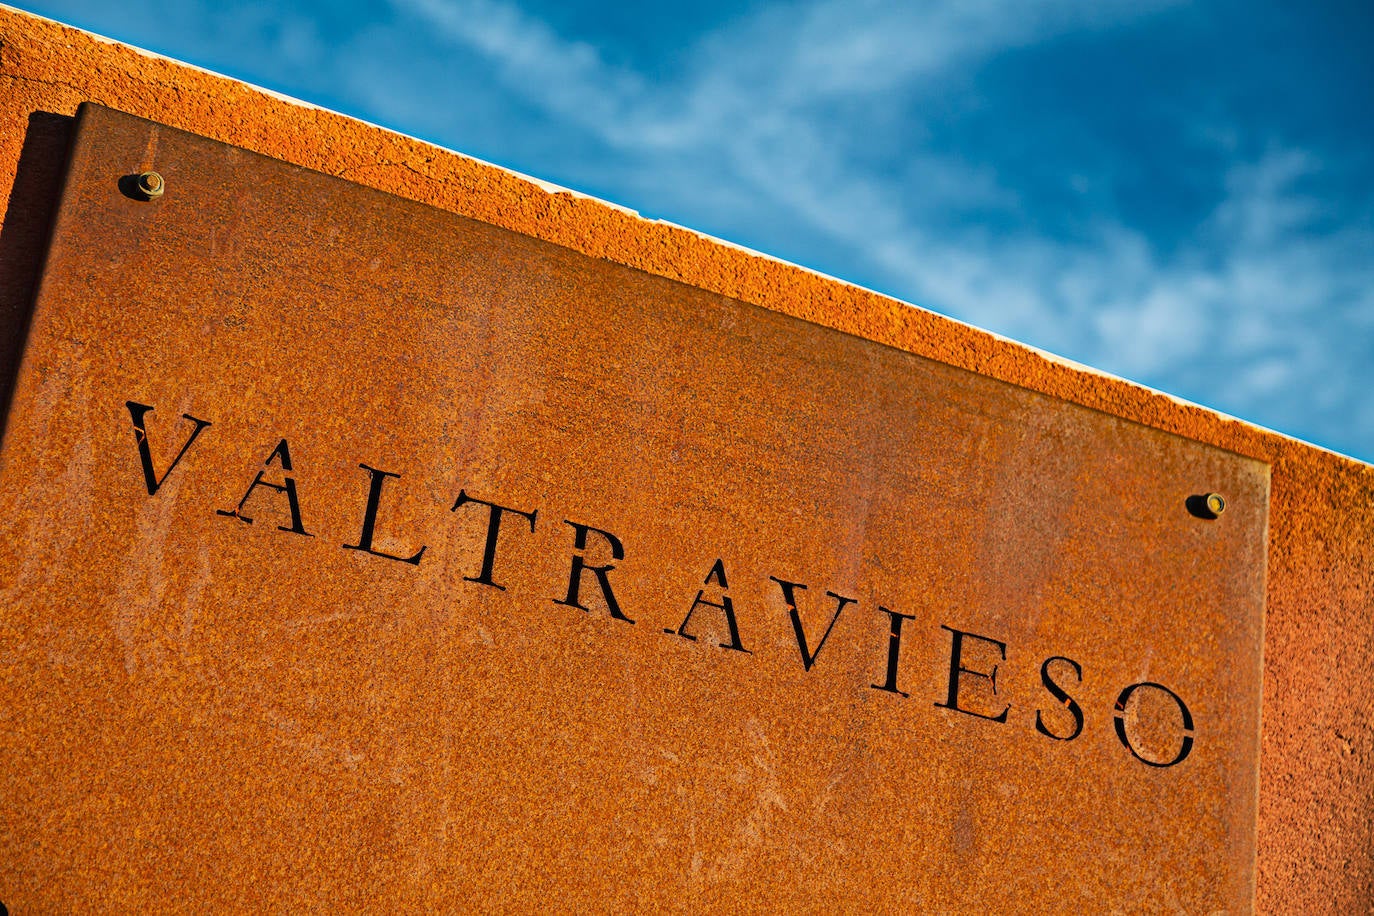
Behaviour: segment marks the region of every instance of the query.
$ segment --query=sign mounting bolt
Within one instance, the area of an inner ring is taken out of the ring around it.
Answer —
[[[1201,495],[1189,496],[1186,501],[1187,508],[1190,514],[1198,518],[1206,520],[1215,520],[1225,511],[1227,503],[1224,497],[1217,493],[1212,492]]]
[[[147,171],[138,175],[136,183],[137,189],[146,199],[153,200],[163,196],[165,189],[165,183],[163,178],[157,171]]]

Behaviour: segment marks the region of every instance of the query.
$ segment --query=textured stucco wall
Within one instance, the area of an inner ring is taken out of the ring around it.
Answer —
[[[1374,903],[1374,683],[1368,675],[1374,637],[1374,468],[1107,377],[1051,360],[1035,351],[916,308],[569,193],[554,193],[512,173],[331,113],[287,101],[245,85],[101,40],[72,29],[0,7],[0,183],[6,199],[0,242],[0,354],[6,386],[19,351],[77,105],[92,101],[740,299],[1263,460],[1272,465],[1257,897],[1263,911],[1367,912]]]

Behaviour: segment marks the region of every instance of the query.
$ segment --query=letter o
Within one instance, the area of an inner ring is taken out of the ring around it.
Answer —
[[[1149,766],[1160,768],[1170,767],[1183,761],[1190,753],[1194,740],[1192,733],[1194,725],[1190,711],[1182,699],[1170,689],[1157,683],[1149,682],[1140,682],[1129,686],[1122,691],[1115,704],[1114,722],[1116,734],[1123,745],[1134,757]],[[1137,689],[1152,688],[1167,694],[1179,707],[1182,717],[1185,732],[1180,750],[1174,758],[1166,762],[1153,761],[1145,757],[1132,745],[1127,732],[1124,716],[1126,705]]]

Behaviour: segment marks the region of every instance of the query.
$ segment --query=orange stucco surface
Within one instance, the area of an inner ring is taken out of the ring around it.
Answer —
[[[570,193],[553,193],[521,176],[399,135],[0,7],[0,185],[7,189],[0,243],[0,352],[7,387],[20,351],[78,105],[90,101],[244,148],[894,347],[1266,462],[1272,467],[1266,612],[1256,900],[1263,911],[1363,912],[1374,903],[1374,684],[1368,676],[1374,636],[1374,468],[1110,377],[1088,372],[935,314]]]

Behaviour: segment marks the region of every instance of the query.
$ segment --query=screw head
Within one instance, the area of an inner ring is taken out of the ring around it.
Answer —
[[[163,196],[165,189],[165,183],[163,178],[157,171],[148,171],[138,175],[136,185],[139,192],[149,200],[155,199]]]
[[[1225,498],[1217,493],[1207,493],[1205,494],[1188,496],[1185,503],[1189,514],[1197,518],[1205,520],[1216,520],[1225,510],[1227,504]]]

